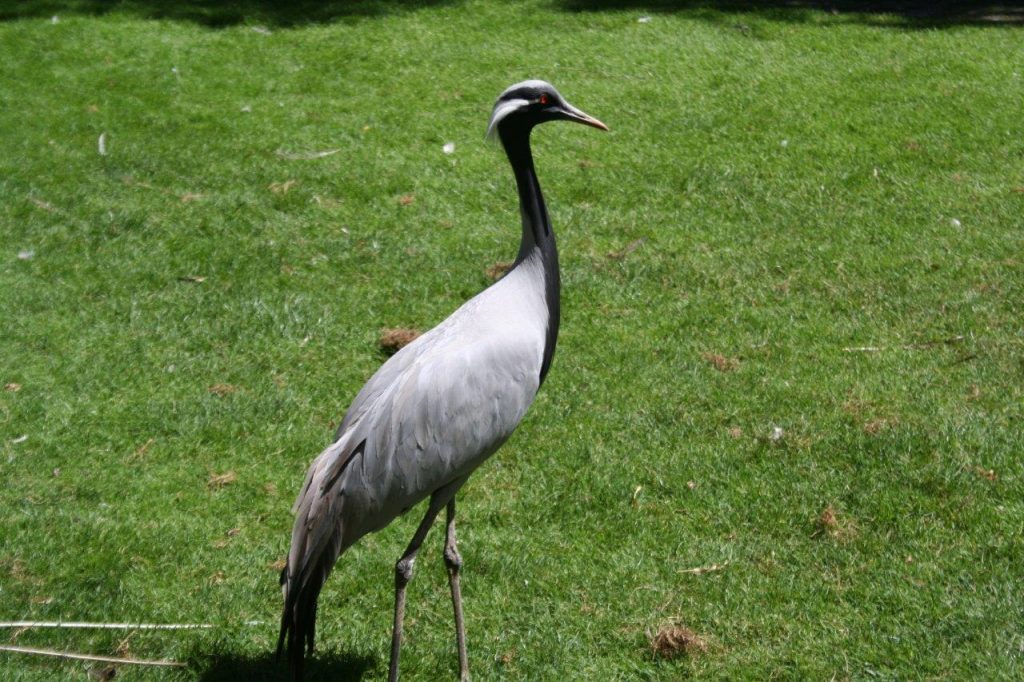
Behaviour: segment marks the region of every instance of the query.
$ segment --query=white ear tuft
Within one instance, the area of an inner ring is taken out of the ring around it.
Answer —
[[[529,106],[529,102],[524,99],[510,99],[512,100],[500,101],[495,107],[489,121],[486,135],[487,139],[493,140],[497,138],[497,129],[502,120],[510,114],[523,107]]]

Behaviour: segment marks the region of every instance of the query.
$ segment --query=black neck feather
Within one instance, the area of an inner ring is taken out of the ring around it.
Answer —
[[[519,196],[522,221],[522,237],[519,251],[515,264],[517,266],[535,253],[539,255],[543,264],[545,299],[548,311],[548,325],[541,369],[539,379],[543,382],[550,368],[556,346],[560,319],[560,282],[558,256],[555,237],[547,212],[535,170],[529,141],[530,127],[515,126],[499,129],[502,143],[514,172]]]

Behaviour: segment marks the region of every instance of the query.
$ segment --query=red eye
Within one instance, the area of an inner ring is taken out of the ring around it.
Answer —
[[[547,95],[545,94],[541,94],[538,101],[542,105],[547,105],[549,100]]]

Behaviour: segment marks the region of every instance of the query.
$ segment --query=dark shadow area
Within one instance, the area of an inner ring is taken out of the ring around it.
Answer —
[[[356,20],[401,13],[433,6],[457,3],[461,0],[94,0],[0,0],[0,21],[23,19],[49,19],[54,16],[99,16],[116,13],[147,19],[164,19],[192,22],[213,28],[249,23],[284,28],[302,25]],[[746,2],[730,0],[552,0],[556,7],[569,11],[630,10],[652,12],[736,13],[755,12],[783,21],[805,21],[811,11],[821,11],[850,17],[868,24],[923,27],[961,25],[980,25],[987,26],[1024,25],[1024,0],[1006,0],[999,2],[970,2],[962,0],[863,0],[753,0]],[[880,19],[883,14],[895,17],[895,22]]]
[[[200,682],[292,682],[285,660],[278,661],[272,652],[263,655],[252,657],[228,654],[194,659],[193,666],[198,669]],[[305,682],[352,682],[363,680],[375,666],[374,660],[368,657],[343,653],[321,652],[307,659],[304,678]]]
[[[655,12],[707,11],[722,13],[758,12],[775,19],[790,21],[805,21],[811,11],[822,11],[838,15],[846,15],[869,24],[921,27],[936,27],[956,25],[1017,26],[1024,25],[1024,0],[1008,0],[1000,2],[969,2],[961,0],[937,0],[930,2],[921,0],[753,0],[746,2],[725,0],[554,0],[558,5],[569,11],[633,10]],[[881,20],[880,14],[894,17],[896,22]]]
[[[100,16],[115,13],[146,19],[163,19],[192,22],[213,28],[224,27],[247,23],[284,28],[306,24],[325,23],[383,16],[451,3],[458,0],[172,0],[0,0],[0,21],[76,16]]]

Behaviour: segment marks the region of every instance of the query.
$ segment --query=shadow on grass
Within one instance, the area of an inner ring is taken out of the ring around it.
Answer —
[[[812,11],[823,11],[848,17],[867,24],[926,28],[957,25],[1006,26],[1024,26],[1024,0],[1006,0],[998,2],[951,0],[753,0],[742,2],[735,0],[554,0],[555,4],[568,11],[630,10],[656,12],[703,12],[739,13],[758,12],[774,19],[789,21],[806,21]],[[893,15],[897,22],[882,20],[881,14]]]
[[[194,665],[199,671],[198,679],[202,682],[290,682],[291,678],[283,656],[280,662],[272,652],[257,656],[248,656],[225,654],[199,658]],[[308,682],[352,682],[361,680],[376,666],[373,658],[353,654],[322,652],[306,660],[304,680]]]
[[[117,2],[109,0],[0,0],[0,21],[75,16],[102,16],[114,13],[146,19],[163,19],[192,22],[213,28],[249,23],[284,28],[294,26],[391,15],[432,6],[448,4],[458,0],[122,0]]]
[[[295,26],[392,15],[438,5],[457,4],[462,0],[79,0],[0,0],[0,21],[24,19],[49,19],[54,16],[100,16],[115,13],[142,18],[187,21],[214,28],[249,23],[285,28]],[[707,12],[722,13],[756,12],[782,21],[806,21],[812,11],[832,12],[868,24],[925,28],[968,24],[987,26],[1024,25],[1024,0],[1006,0],[998,2],[951,0],[751,0],[744,2],[737,0],[552,0],[553,6],[569,11],[633,10],[651,12],[692,12],[696,17],[708,16]],[[881,13],[895,16],[896,22],[880,19]]]

